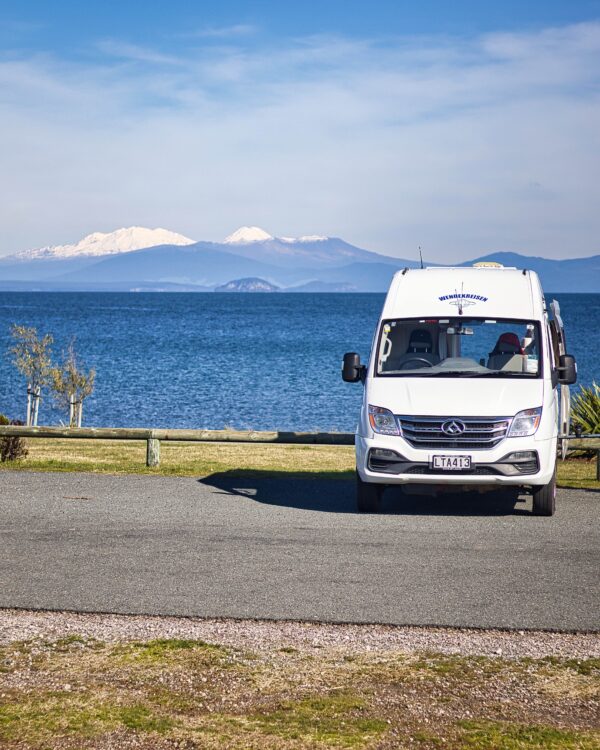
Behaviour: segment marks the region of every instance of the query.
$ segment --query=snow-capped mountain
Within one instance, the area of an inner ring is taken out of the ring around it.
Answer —
[[[293,243],[297,242],[301,243],[318,242],[322,242],[326,241],[331,238],[327,236],[315,235],[306,235],[295,238],[291,237],[282,237],[276,238],[283,242]]]
[[[273,240],[285,243],[308,243],[325,241],[331,238],[319,235],[306,235],[294,238],[285,236],[275,237],[259,227],[255,226],[242,226],[234,232],[226,237],[223,242],[225,244],[250,244],[256,242],[263,242]]]
[[[220,249],[250,259],[275,265],[288,270],[295,268],[309,269],[315,267],[332,267],[355,261],[366,262],[396,262],[395,260],[356,247],[338,238],[319,235],[305,235],[298,237],[274,236],[258,226],[243,226],[231,234],[221,243],[211,243],[212,249]]]
[[[389,257],[357,247],[338,237],[306,235],[295,238],[273,236],[260,227],[251,226],[238,229],[221,242],[194,241],[180,234],[163,229],[132,227],[109,233],[93,233],[76,244],[41,248],[0,259],[0,290],[107,291],[209,291],[224,285],[244,286],[240,291],[250,291],[248,279],[258,279],[282,290],[316,292],[345,291],[383,292],[388,288],[391,277],[399,268],[419,266],[416,258]],[[551,291],[597,291],[600,286],[600,256],[557,261],[508,253],[496,253],[475,260],[492,260],[537,271],[545,288]]]
[[[242,226],[223,240],[224,244],[245,244],[264,241],[273,239],[273,236],[268,233],[264,230],[255,226]]]
[[[180,234],[160,228],[150,229],[151,228],[133,226],[119,229],[109,233],[96,232],[88,235],[75,244],[48,246],[19,252],[10,257],[24,260],[39,259],[88,257],[112,255],[160,245],[175,245],[180,246],[192,244],[196,241]]]

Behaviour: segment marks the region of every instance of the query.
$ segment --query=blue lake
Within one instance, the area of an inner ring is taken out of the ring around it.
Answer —
[[[84,364],[97,370],[96,389],[84,407],[84,425],[218,428],[226,425],[242,429],[354,430],[361,397],[361,386],[342,383],[340,372],[343,352],[358,351],[367,360],[374,330],[384,298],[384,294],[305,294],[31,293],[4,293],[0,293],[0,414],[25,419],[25,384],[5,354],[11,345],[9,326],[14,323],[37,327],[39,333],[51,333],[55,338],[54,353],[59,357],[73,335]],[[587,385],[600,379],[600,294],[546,294],[559,300],[570,350],[578,359],[580,383]],[[40,424],[57,424],[67,416],[55,408],[47,394],[40,409]]]

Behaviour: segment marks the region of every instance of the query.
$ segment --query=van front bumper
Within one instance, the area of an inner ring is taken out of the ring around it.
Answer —
[[[356,435],[356,455],[357,469],[363,481],[384,484],[489,485],[537,486],[548,484],[553,476],[556,459],[556,438],[540,441],[529,438],[507,438],[492,449],[479,451],[457,450],[439,450],[434,454],[448,456],[470,456],[471,468],[463,470],[443,471],[431,467],[432,451],[416,450],[401,438],[379,435],[373,438],[366,438]]]

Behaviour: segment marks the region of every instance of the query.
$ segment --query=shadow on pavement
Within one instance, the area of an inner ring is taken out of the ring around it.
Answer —
[[[321,475],[309,472],[293,474],[286,472],[268,472],[247,470],[243,472],[233,470],[217,473],[198,479],[199,483],[212,487],[227,495],[235,495],[250,498],[258,502],[269,505],[332,513],[356,513],[354,472],[339,472],[339,478],[331,478],[330,474]],[[398,515],[483,516],[531,515],[530,511],[525,509],[525,499],[511,492],[503,491],[485,493],[467,492],[434,496],[407,494],[399,487],[386,488],[383,500],[381,514]]]
[[[563,485],[559,483],[557,485],[558,489],[568,490],[569,492],[580,493],[600,493],[600,483],[598,488],[594,487],[570,487],[566,485]]]

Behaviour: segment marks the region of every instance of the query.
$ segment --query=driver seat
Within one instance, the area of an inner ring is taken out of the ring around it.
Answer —
[[[422,328],[417,328],[411,332],[406,353],[401,355],[395,359],[392,357],[387,369],[392,370],[398,370],[402,368],[402,365],[411,360],[417,360],[408,367],[408,370],[426,367],[428,366],[419,360],[425,360],[433,365],[437,364],[440,360],[439,356],[433,353],[433,343],[431,334],[429,330]]]

